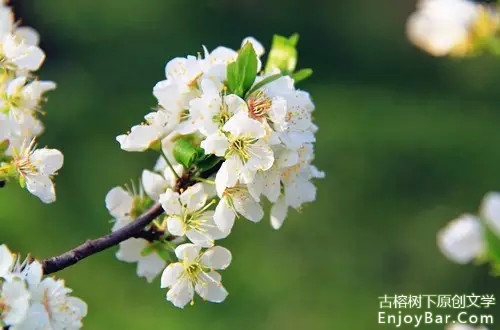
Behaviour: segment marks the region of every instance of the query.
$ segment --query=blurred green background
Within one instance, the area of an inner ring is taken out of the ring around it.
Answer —
[[[301,33],[299,67],[312,67],[316,73],[299,87],[310,91],[316,104],[315,120],[319,127],[316,146],[316,165],[327,173],[326,179],[318,182],[318,199],[299,214],[293,211],[281,231],[275,232],[266,220],[255,226],[242,220],[223,244],[233,252],[233,265],[222,275],[230,295],[223,305],[198,302],[182,311],[165,301],[157,279],[151,286],[135,275],[135,265],[118,262],[110,249],[58,274],[90,305],[85,329],[356,329],[396,329],[377,324],[378,296],[398,294],[445,294],[496,293],[500,298],[500,282],[488,276],[488,267],[458,266],[446,260],[437,250],[434,234],[450,220],[464,212],[475,212],[484,193],[500,188],[500,92],[500,60],[487,57],[469,60],[434,59],[412,47],[405,38],[405,19],[415,6],[414,1],[226,0],[103,0],[97,1],[21,0],[12,2],[23,23],[34,27],[42,34],[42,46],[48,57],[40,78],[57,81],[58,89],[50,94],[44,119],[47,130],[38,142],[63,150],[66,162],[57,179],[58,202],[47,206],[13,184],[0,191],[0,242],[7,242],[11,249],[43,258],[63,252],[88,238],[99,236],[110,231],[109,217],[103,203],[108,189],[137,177],[143,168],[152,167],[154,155],[122,152],[115,140],[155,105],[151,87],[164,77],[164,65],[172,57],[198,53],[205,44],[210,50],[221,44],[237,48],[243,38],[251,34],[268,47],[273,34]],[[426,325],[424,329],[443,329],[443,325]],[[500,320],[499,307],[490,311]]]

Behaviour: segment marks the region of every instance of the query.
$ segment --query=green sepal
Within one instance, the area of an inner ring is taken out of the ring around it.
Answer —
[[[198,147],[193,146],[193,144],[186,139],[181,138],[176,140],[173,150],[173,154],[176,161],[183,165],[185,168],[189,168],[200,156],[202,149]]]
[[[169,242],[167,241],[156,241],[148,244],[141,252],[141,256],[145,257],[153,253],[157,253],[160,257],[166,261],[168,261],[172,260],[172,255],[171,255],[175,248],[175,246]]]
[[[10,141],[8,139],[4,139],[6,140],[0,141],[0,155],[6,152],[10,145]]]
[[[312,75],[313,71],[312,69],[308,68],[304,69],[302,69],[297,71],[292,74],[291,75],[292,79],[294,79],[295,83],[297,83],[306,79]]]
[[[155,243],[151,243],[151,244],[146,245],[146,247],[144,247],[140,254],[143,257],[145,257],[155,252],[156,252],[156,248]]]
[[[22,188],[24,189],[26,186],[26,180],[24,176],[19,176],[18,180],[19,184],[21,187]]]
[[[236,60],[227,66],[227,79],[226,84],[230,94],[235,94],[241,97],[243,97],[253,84],[257,75],[258,61],[257,55],[251,43],[247,42],[239,51]]]
[[[153,150],[159,152],[161,152],[162,148],[161,141],[159,138],[158,140],[156,140],[149,145],[148,149]]]

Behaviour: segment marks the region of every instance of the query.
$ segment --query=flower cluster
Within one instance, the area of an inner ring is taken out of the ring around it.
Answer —
[[[464,214],[451,222],[443,229],[439,232],[437,241],[440,249],[446,257],[455,262],[461,264],[465,264],[474,260],[491,262],[496,273],[500,270],[500,247],[499,243],[500,235],[500,193],[492,192],[486,195],[483,200],[480,209],[479,215]]]
[[[5,245],[0,245],[0,327],[7,327],[12,330],[33,330],[80,329],[82,325],[81,319],[87,315],[87,305],[81,300],[70,295],[71,289],[65,287],[64,281],[55,279],[51,277],[42,278],[42,265],[36,261],[29,263],[27,261],[20,263]]]
[[[156,219],[139,235],[120,244],[117,259],[129,262],[137,262],[137,273],[150,281],[163,270],[161,286],[169,289],[167,297],[175,306],[182,307],[191,302],[195,291],[205,300],[220,302],[228,295],[220,283],[222,277],[213,269],[225,269],[231,261],[231,253],[226,249],[213,244],[229,235],[237,218],[245,218],[256,223],[264,217],[263,203],[265,199],[271,203],[270,221],[273,228],[280,229],[290,208],[300,209],[303,204],[316,200],[316,189],[311,180],[324,177],[324,173],[311,164],[314,157],[313,145],[317,128],[312,121],[313,104],[307,92],[296,89],[295,84],[313,73],[310,69],[296,71],[298,35],[289,37],[275,36],[264,68],[262,62],[264,47],[252,37],[246,38],[238,51],[223,47],[219,47],[210,52],[205,48],[203,55],[175,58],[166,64],[166,79],[156,84],[152,92],[158,101],[158,108],[145,116],[145,122],[132,127],[128,133],[117,137],[122,149],[128,151],[156,151],[161,155],[153,171],[143,171],[140,190],[115,187],[106,195],[106,206],[116,221],[113,230],[121,228],[156,202],[161,204],[165,214]]]
[[[407,23],[407,34],[410,40],[418,47],[435,56],[461,56],[472,55],[482,51],[499,52],[500,40],[497,35],[500,27],[500,14],[493,5],[482,4],[471,0],[419,0],[416,11],[410,16]]]
[[[42,113],[41,108],[44,93],[53,89],[57,86],[51,81],[39,81],[34,74],[41,66],[45,58],[43,51],[38,47],[39,37],[36,31],[28,27],[19,27],[15,21],[11,9],[0,1],[0,183],[4,184],[7,180],[15,180],[46,204],[55,201],[55,190],[51,179],[61,167],[63,162],[63,157],[60,151],[53,149],[35,149],[34,139],[42,133],[43,125],[37,115]]]

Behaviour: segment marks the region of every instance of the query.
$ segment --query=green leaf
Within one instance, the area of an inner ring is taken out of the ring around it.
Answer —
[[[245,96],[245,97],[251,94],[257,90],[270,83],[278,79],[284,75],[280,74],[275,74],[265,78],[258,83],[253,86],[250,90],[248,90]]]
[[[487,251],[488,255],[491,260],[492,264],[500,264],[500,239],[491,229],[487,227],[485,231],[485,235],[487,246]]]
[[[193,146],[187,139],[181,138],[176,140],[173,151],[174,158],[186,168],[189,168],[196,160],[199,156],[199,148]]]
[[[236,61],[231,63],[227,67],[227,81],[226,83],[230,93],[243,97],[248,89],[250,89],[254,82],[257,75],[257,70],[258,62],[257,55],[251,43],[247,42],[239,51]]]
[[[295,70],[297,62],[297,52],[296,47],[299,38],[298,34],[294,34],[288,38],[278,35],[274,35],[271,47],[265,69],[265,72],[269,72],[278,69],[284,74],[291,74]]]
[[[153,244],[148,244],[141,252],[141,256],[145,257],[155,252],[156,252],[156,246],[153,242]]]
[[[210,154],[212,155],[207,155],[196,164],[196,165],[200,172],[204,172],[209,170],[218,164],[223,158],[215,156],[216,155]]]
[[[302,69],[292,74],[291,76],[294,80],[296,84],[297,83],[308,78],[308,77],[312,75],[313,71],[312,69],[308,68],[306,69]]]

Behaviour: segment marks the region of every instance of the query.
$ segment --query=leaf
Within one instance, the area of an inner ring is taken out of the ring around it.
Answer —
[[[488,255],[491,259],[492,264],[500,264],[500,239],[490,228],[486,228],[485,231],[485,235],[487,247],[487,251]]]
[[[201,171],[199,172],[204,172],[209,170],[218,164],[223,158],[215,156],[216,155],[211,154],[206,156],[197,163],[197,168]]]
[[[265,78],[258,83],[253,86],[250,90],[248,90],[245,96],[247,96],[251,94],[257,90],[270,83],[282,77],[284,75],[280,74],[275,74]]]
[[[174,158],[186,168],[189,168],[196,160],[199,156],[199,148],[194,147],[189,141],[183,138],[181,138],[176,140],[173,151]]]
[[[155,244],[149,244],[145,247],[144,247],[140,254],[144,257],[149,255],[155,252],[156,252],[156,248]]]
[[[237,60],[227,65],[227,81],[226,83],[230,93],[243,97],[248,89],[250,89],[254,82],[257,75],[258,60],[257,55],[251,43],[249,41],[239,50]]]
[[[312,69],[308,68],[306,69],[302,69],[292,74],[291,76],[294,80],[296,84],[297,83],[308,78],[308,77],[312,75],[313,71]]]
[[[298,34],[294,34],[289,38],[278,35],[274,35],[271,47],[265,69],[265,72],[269,72],[278,69],[284,74],[291,74],[295,69],[297,62],[297,53],[296,46],[299,38]]]

